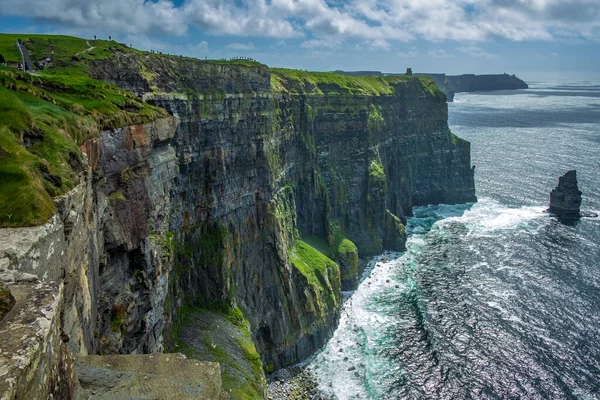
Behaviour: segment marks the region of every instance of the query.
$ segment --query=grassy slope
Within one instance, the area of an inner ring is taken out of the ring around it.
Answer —
[[[223,389],[233,400],[256,399],[263,399],[263,393],[266,383],[261,360],[252,340],[248,322],[238,308],[221,311],[208,310],[185,307],[179,310],[179,317],[181,321],[179,331],[176,335],[176,347],[170,350],[174,352],[181,352],[189,358],[205,361],[219,362],[222,373]]]
[[[310,245],[331,259],[336,259],[340,255],[356,252],[357,248],[355,244],[344,236],[338,228],[334,228],[334,240],[332,245],[330,245],[324,240],[315,236],[304,237],[303,241]]]
[[[321,306],[321,312],[327,311],[322,307],[323,303],[327,304],[327,309],[331,310],[338,304],[339,300],[336,296],[340,287],[340,277],[339,266],[324,254],[304,241],[300,240],[296,240],[293,245],[290,254],[290,259],[295,268],[306,278],[308,282],[314,289],[317,297],[317,301]]]
[[[18,53],[14,44],[19,37],[23,39],[32,59],[39,60],[49,56],[53,59],[53,66],[36,76],[20,72],[13,68],[0,68],[0,227],[31,226],[45,223],[55,212],[52,197],[60,195],[73,188],[78,182],[77,165],[81,157],[78,146],[104,129],[136,123],[144,123],[166,115],[164,110],[147,105],[129,92],[87,77],[87,61],[110,56],[114,51],[133,51],[113,42],[97,41],[90,42],[97,49],[74,57],[79,52],[89,48],[85,40],[71,37],[54,36],[0,35],[0,51],[10,63]]]
[[[427,77],[405,76],[386,76],[366,77],[341,75],[329,72],[312,72],[279,68],[272,68],[271,86],[274,91],[285,92],[295,94],[305,93],[321,95],[325,93],[332,94],[348,94],[362,96],[370,96],[393,95],[398,85],[405,85],[411,82],[420,81],[425,92],[435,96],[444,96],[433,80]]]

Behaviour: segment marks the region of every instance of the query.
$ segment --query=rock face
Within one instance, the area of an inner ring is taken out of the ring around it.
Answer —
[[[14,306],[15,300],[9,288],[5,288],[0,282],[0,322],[4,317],[12,308]]]
[[[555,215],[560,219],[569,220],[579,219],[581,217],[580,208],[582,200],[582,193],[578,188],[577,176],[575,170],[571,170],[559,178],[558,186],[550,193],[550,205],[548,211],[549,212]]]
[[[446,98],[428,78],[401,78],[389,92],[346,93],[339,86],[277,76],[264,66],[227,65],[151,58],[129,54],[92,64],[91,75],[123,87],[166,109],[173,116],[150,123],[107,130],[80,147],[87,155],[89,169],[81,174],[81,184],[57,202],[58,215],[43,227],[0,230],[0,272],[17,281],[27,278],[63,281],[57,323],[70,340],[67,345],[73,354],[153,353],[172,348],[180,331],[183,305],[215,310],[240,309],[249,322],[251,335],[267,372],[304,360],[326,342],[336,328],[340,313],[342,281],[351,288],[358,272],[358,257],[405,248],[405,218],[415,206],[476,201],[469,143],[454,136],[448,128]],[[327,258],[302,239],[314,237],[338,249]]]

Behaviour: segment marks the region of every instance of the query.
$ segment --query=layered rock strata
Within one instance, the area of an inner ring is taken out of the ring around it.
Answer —
[[[356,94],[335,84],[293,79],[260,66],[222,65],[185,60],[164,62],[124,54],[92,65],[91,76],[119,85],[166,109],[173,116],[147,124],[108,130],[81,146],[90,167],[80,173],[80,184],[67,195],[56,200],[58,212],[54,219],[42,227],[0,230],[0,271],[15,282],[26,280],[61,281],[58,325],[69,340],[67,344],[72,354],[152,353],[173,347],[180,332],[183,305],[212,310],[240,309],[249,323],[250,333],[267,372],[304,360],[325,343],[335,329],[340,313],[342,286],[355,284],[359,258],[386,250],[403,250],[406,238],[404,223],[413,206],[475,201],[473,174],[470,164],[469,143],[454,136],[448,129],[445,96],[423,77],[396,80],[389,92],[366,91]],[[310,245],[310,236],[337,250],[325,255]]]

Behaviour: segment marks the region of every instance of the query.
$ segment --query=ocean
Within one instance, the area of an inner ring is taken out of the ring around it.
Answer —
[[[381,255],[370,262],[357,291],[345,293],[346,300],[340,324],[332,339],[308,364],[325,395],[336,399],[600,399],[600,218],[583,219],[572,225],[564,225],[543,212],[547,207],[550,193],[563,173],[576,168],[583,197],[582,210],[600,211],[600,76],[564,76],[524,76],[530,86],[528,90],[457,94],[454,103],[449,104],[449,122],[453,132],[471,142],[472,162],[476,167],[476,189],[479,200],[476,204],[417,207],[408,222],[409,239],[406,252]]]

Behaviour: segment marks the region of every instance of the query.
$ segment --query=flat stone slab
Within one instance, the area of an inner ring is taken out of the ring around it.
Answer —
[[[221,398],[221,382],[220,367],[218,363],[200,361],[188,359],[183,354],[143,354],[141,355],[125,355],[89,356],[81,357],[77,364],[77,373],[80,385],[76,398],[78,400],[174,400],[201,399],[211,400]]]

